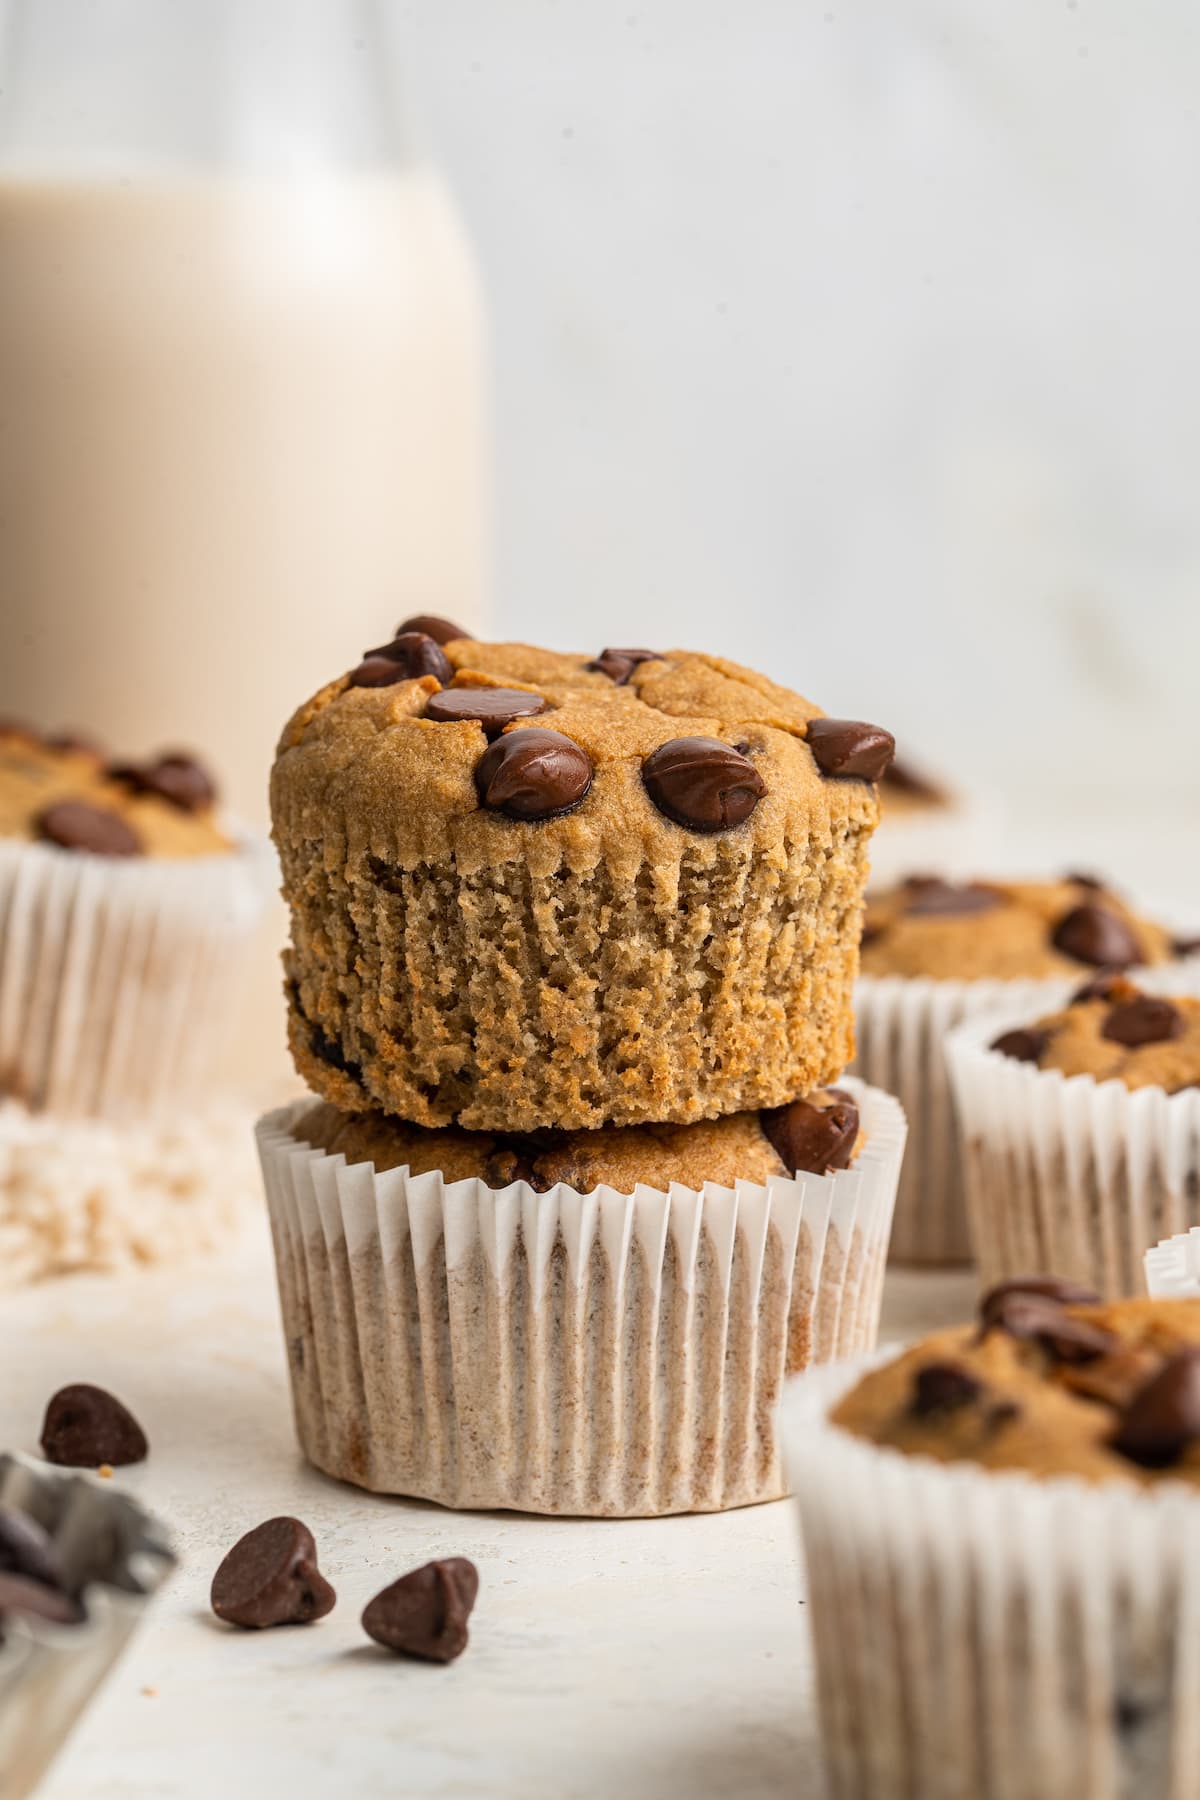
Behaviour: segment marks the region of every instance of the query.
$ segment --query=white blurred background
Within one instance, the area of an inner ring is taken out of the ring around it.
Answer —
[[[1200,10],[1182,0],[915,0],[395,0],[397,34],[431,138],[452,178],[483,266],[492,320],[497,478],[495,624],[502,633],[569,646],[683,642],[719,649],[796,684],[829,710],[886,722],[924,765],[995,797],[1021,856],[1101,854],[1128,879],[1152,856],[1154,883],[1180,885],[1195,862],[1200,654],[1200,252],[1194,198],[1200,155]]]

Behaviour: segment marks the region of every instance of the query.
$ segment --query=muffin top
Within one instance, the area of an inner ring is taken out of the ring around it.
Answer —
[[[522,1179],[541,1192],[560,1182],[584,1194],[603,1184],[628,1194],[639,1184],[666,1191],[674,1181],[699,1190],[707,1181],[731,1188],[739,1180],[759,1183],[805,1171],[824,1174],[848,1167],[863,1145],[857,1105],[843,1089],[827,1089],[768,1112],[750,1111],[687,1125],[648,1125],[504,1135],[447,1128],[432,1131],[381,1113],[346,1114],[323,1102],[305,1112],[292,1130],[313,1148],[344,1155],[348,1163],[373,1162],[378,1173],[406,1165],[414,1175],[439,1171],[448,1182],[477,1178],[496,1190]]]
[[[979,1323],[938,1332],[862,1379],[833,1412],[833,1421],[857,1435],[908,1454],[1044,1476],[1073,1475],[1095,1482],[1117,1479],[1146,1483],[1174,1477],[1200,1486],[1200,1300],[1125,1300],[1102,1305],[1088,1290],[1051,1278],[1025,1278],[1004,1283],[983,1296]]]
[[[124,858],[142,856],[173,858],[213,855],[233,847],[215,819],[216,790],[209,775],[192,756],[174,751],[140,764],[111,764],[96,745],[73,735],[43,737],[25,726],[0,722],[0,837],[45,842],[73,852]]]
[[[890,890],[868,896],[861,962],[863,974],[964,980],[1068,977],[1087,967],[1120,968],[1136,964],[1157,964],[1168,960],[1177,949],[1168,931],[1134,914],[1121,898],[1091,876],[1068,876],[1058,881],[949,883],[936,876],[916,875]]]
[[[376,854],[408,867],[453,856],[464,871],[519,857],[540,875],[564,860],[576,867],[679,859],[682,834],[710,842],[739,833],[775,850],[849,816],[872,828],[879,812],[874,788],[895,747],[888,732],[862,722],[828,719],[802,697],[735,663],[683,650],[607,649],[593,655],[568,655],[518,644],[487,644],[451,635],[447,622],[407,620],[395,637],[301,706],[284,731],[273,772],[272,804],[277,834],[323,841],[331,854]],[[441,639],[419,628],[441,626]]]
[[[1100,974],[1080,988],[1065,1008],[1042,1017],[1031,1025],[1007,1030],[994,1040],[992,1048],[1008,1056],[1068,1076],[1089,1075],[1098,1081],[1119,1080],[1131,1089],[1159,1087],[1170,1093],[1200,1086],[1200,998],[1147,995],[1123,976]]]

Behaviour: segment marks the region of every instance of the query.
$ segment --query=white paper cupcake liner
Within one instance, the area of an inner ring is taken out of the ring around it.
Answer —
[[[1039,1014],[1025,1006],[969,1022],[946,1039],[961,1124],[967,1200],[979,1273],[984,1284],[1043,1269],[1084,1283],[1113,1298],[1141,1291],[1144,1254],[1156,1241],[1200,1222],[1200,1089],[1169,1095],[1159,1087],[1131,1091],[1117,1080],[1098,1082],[1089,1075],[1067,1077],[991,1050],[988,1045],[1006,1028],[1031,1023]]]
[[[78,1624],[58,1625],[15,1617],[6,1618],[0,1654],[0,1792],[6,1800],[18,1800],[32,1792],[95,1691],[122,1652],[175,1560],[164,1527],[127,1495],[84,1476],[69,1475],[18,1456],[0,1455],[0,1504],[18,1508],[35,1518],[56,1542],[71,1587],[81,1584],[86,1618]]]
[[[255,1110],[231,1100],[210,1103],[178,1119],[124,1124],[32,1113],[15,1101],[0,1102],[0,1291],[52,1276],[86,1270],[116,1271],[128,1267],[172,1262],[228,1245],[232,1233],[255,1212],[260,1185],[252,1135]]]
[[[105,858],[15,840],[0,843],[0,1090],[35,1108],[64,1115],[144,1116],[211,1093],[248,949],[277,878],[273,853],[267,841],[238,833],[238,848],[225,855],[189,859]]]
[[[563,1185],[538,1194],[522,1181],[496,1193],[481,1182],[376,1170],[310,1149],[291,1133],[302,1106],[267,1115],[257,1132],[274,1240],[297,1428],[304,1452],[321,1470],[371,1489],[431,1499],[450,1506],[598,1516],[641,1516],[720,1509],[775,1498],[784,1491],[772,1414],[786,1371],[860,1351],[875,1342],[895,1185],[906,1136],[902,1112],[892,1098],[856,1085],[867,1144],[850,1172],[726,1188],[577,1192]]]
[[[1152,1298],[1200,1298],[1200,1226],[1194,1226],[1188,1231],[1163,1240],[1145,1253],[1144,1270],[1147,1289]]]
[[[969,1263],[971,1251],[955,1109],[944,1053],[946,1032],[963,1020],[1008,1005],[1032,1018],[1052,1009],[1070,990],[1071,983],[1038,981],[956,981],[894,976],[860,977],[855,990],[857,1054],[853,1069],[862,1079],[898,1096],[909,1122],[909,1137],[897,1198],[891,1254],[896,1263],[938,1266]]]
[[[825,1757],[834,1800],[1195,1800],[1200,1766],[1200,1494],[1180,1483],[1147,1489],[1009,1474],[908,1456],[857,1438],[828,1422],[828,1412],[879,1357],[804,1376],[786,1393],[780,1416],[788,1468],[800,1510]]]

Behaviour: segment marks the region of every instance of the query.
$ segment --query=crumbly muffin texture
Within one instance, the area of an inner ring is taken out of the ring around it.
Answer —
[[[834,1422],[861,1437],[915,1455],[1043,1476],[1074,1475],[1096,1483],[1114,1479],[1146,1483],[1172,1478],[1200,1486],[1200,1301],[1131,1299],[1102,1304],[1084,1289],[1048,1277],[1008,1281],[983,1296],[978,1323],[938,1332],[862,1379],[832,1414]]]
[[[1088,968],[1160,964],[1170,959],[1176,948],[1167,930],[1140,917],[1119,897],[1090,876],[1066,877],[1059,881],[949,883],[935,876],[914,876],[894,888],[869,896],[862,948],[862,973],[955,980],[1071,977]]]
[[[879,814],[873,778],[886,762],[875,728],[825,719],[809,702],[738,664],[685,651],[620,651],[589,657],[451,638],[440,646],[409,632],[356,670],[323,688],[286,726],[272,776],[272,813],[293,925],[287,965],[291,1047],[300,1073],[321,1096],[349,1112],[378,1108],[423,1125],[510,1131],[695,1120],[785,1102],[834,1080],[853,1057],[851,1001],[869,837]]]
[[[233,847],[217,821],[213,783],[191,755],[171,752],[142,764],[110,762],[99,748],[75,736],[46,737],[23,725],[0,723],[0,837],[56,844],[62,849],[101,855],[179,858],[219,854]]]
[[[822,1174],[849,1167],[864,1142],[854,1102],[842,1090],[821,1090],[772,1116],[755,1111],[687,1125],[647,1125],[519,1135],[426,1129],[379,1113],[345,1114],[326,1103],[318,1103],[296,1120],[294,1135],[317,1150],[344,1155],[348,1163],[371,1162],[378,1173],[406,1166],[414,1176],[437,1171],[448,1182],[475,1178],[498,1190],[520,1179],[542,1192],[560,1183],[586,1194],[603,1185],[625,1194],[642,1185],[665,1191],[675,1182],[697,1191],[709,1182],[733,1188],[739,1180],[759,1184],[805,1171]]]
[[[1003,1032],[991,1046],[1006,1055],[1070,1077],[1088,1074],[1098,1081],[1119,1080],[1131,1089],[1158,1087],[1171,1094],[1200,1085],[1200,998],[1185,996],[1170,998],[1146,994],[1126,978],[1117,976],[1094,979],[1077,992],[1068,1006],[1033,1023]]]

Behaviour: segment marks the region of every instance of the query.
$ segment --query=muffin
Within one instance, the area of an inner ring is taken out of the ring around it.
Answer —
[[[41,737],[26,726],[0,725],[0,1095],[61,1116],[142,1117],[205,1097],[212,1089],[244,952],[270,893],[268,849],[230,830],[217,814],[214,784],[194,757],[172,752],[142,764],[108,762],[98,749],[77,736]]]
[[[1129,1300],[1104,1306],[1082,1289],[1051,1278],[1028,1278],[988,1292],[977,1324],[938,1333],[886,1364],[824,1371],[802,1378],[785,1407],[788,1459],[802,1520],[822,1724],[832,1793],[843,1800],[905,1800],[935,1793],[947,1800],[1006,1793],[1027,1800],[1130,1800],[1188,1794],[1194,1787],[1200,1624],[1200,1302]]]
[[[899,1095],[910,1121],[910,1142],[897,1205],[892,1251],[896,1261],[932,1265],[967,1262],[970,1248],[954,1112],[942,1050],[946,1031],[962,1019],[1001,1007],[1045,1009],[1083,975],[1098,968],[1166,963],[1177,951],[1169,931],[1141,917],[1093,877],[1080,875],[1049,882],[950,882],[931,876],[913,876],[895,888],[869,896],[862,948],[862,975],[855,994],[859,1074]]]
[[[836,1079],[852,1056],[852,998],[868,841],[879,811],[874,784],[889,762],[893,741],[876,727],[825,718],[807,701],[735,663],[686,651],[608,650],[592,658],[406,631],[304,704],[285,729],[272,775],[272,814],[293,926],[287,965],[290,1040],[298,1070],[315,1092],[345,1111],[381,1110],[426,1126],[502,1132],[692,1121],[786,1102]]]
[[[446,1505],[599,1516],[640,1516],[720,1509],[778,1497],[784,1490],[772,1413],[785,1374],[874,1344],[904,1121],[894,1100],[854,1083],[775,1110],[683,1125],[650,1125],[519,1135],[432,1129],[307,1101],[266,1118],[258,1134],[272,1225],[298,1436],[307,1457],[326,1472],[371,1489],[432,1499]]]
[[[1146,993],[1125,977],[1101,973],[1080,986],[1065,1005],[1053,1011],[1016,1016],[1006,1013],[968,1022],[947,1039],[947,1057],[961,1125],[966,1195],[975,1251],[983,1280],[1001,1280],[1031,1266],[1047,1266],[1114,1297],[1137,1291],[1146,1251],[1154,1242],[1200,1222],[1200,998]]]

